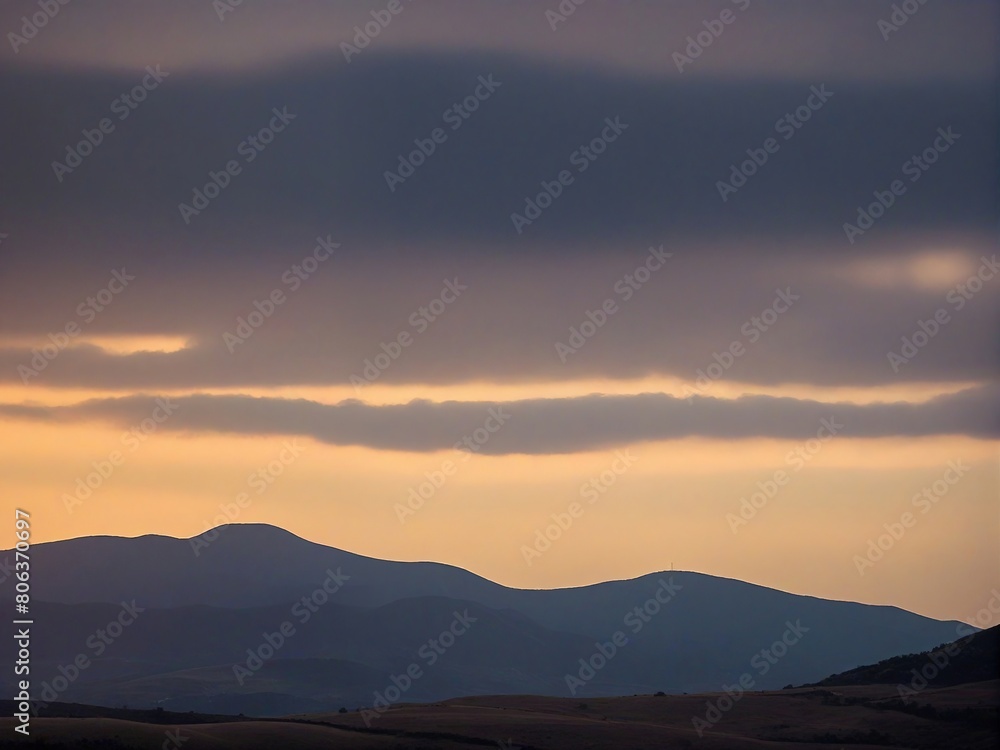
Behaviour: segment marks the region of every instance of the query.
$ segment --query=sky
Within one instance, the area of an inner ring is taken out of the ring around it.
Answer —
[[[13,0],[0,8],[0,166],[0,467],[6,503],[32,512],[35,543],[95,534],[195,536],[223,522],[271,523],[311,540],[375,557],[449,562],[506,585],[533,588],[580,585],[673,568],[730,577],[813,596],[899,606],[928,616],[972,621],[999,588],[1000,444],[997,87],[998,7],[990,2],[913,3],[777,0],[649,3],[398,0],[368,3],[93,0],[56,6]]]

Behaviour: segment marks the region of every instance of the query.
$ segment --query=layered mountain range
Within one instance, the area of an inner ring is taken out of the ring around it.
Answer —
[[[755,690],[807,683],[899,655],[923,651],[956,638],[960,623],[938,621],[896,608],[821,599],[693,572],[670,571],[574,588],[539,590],[510,589],[459,568],[438,563],[385,561],[306,541],[274,526],[242,524],[224,526],[191,540],[149,535],[137,538],[89,537],[36,545],[31,550],[32,686],[38,700],[264,715],[349,708],[487,694],[536,694],[558,696],[606,696],[656,692],[718,691],[748,676]],[[8,574],[0,584],[0,598],[12,598],[15,579]],[[3,691],[13,691],[13,674],[0,675]],[[0,566],[14,559],[10,551],[0,553]]]

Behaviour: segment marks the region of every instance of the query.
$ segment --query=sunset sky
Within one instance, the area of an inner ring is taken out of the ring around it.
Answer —
[[[22,28],[40,6],[19,0],[0,8],[0,167],[0,465],[6,505],[31,512],[35,543],[94,534],[195,536],[224,521],[271,523],[314,541],[381,558],[448,562],[509,586],[550,588],[637,576],[672,566],[822,597],[898,606],[937,618],[971,619],[1000,586],[1000,484],[997,37],[1000,11],[994,2],[927,3],[888,33],[892,2],[759,0],[656,3],[586,2],[554,24],[555,2],[258,2],[220,11],[206,0],[77,2],[64,6],[29,38]],[[374,21],[379,33],[354,53],[358,28]],[[547,549],[536,540],[563,519]]]

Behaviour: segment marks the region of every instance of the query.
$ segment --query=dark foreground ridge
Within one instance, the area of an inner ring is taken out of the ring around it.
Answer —
[[[934,687],[1000,679],[1000,626],[995,626],[986,630],[974,633],[924,652],[897,656],[825,678],[811,686],[836,686],[882,684],[899,684],[908,686],[915,681],[919,685],[922,681]]]

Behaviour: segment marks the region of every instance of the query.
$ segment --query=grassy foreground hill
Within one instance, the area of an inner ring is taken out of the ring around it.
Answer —
[[[580,699],[527,696],[485,696],[422,704],[401,704],[367,720],[361,712],[295,715],[268,720],[53,704],[44,716],[32,720],[31,740],[7,739],[13,736],[13,719],[0,719],[0,748],[94,748],[150,750],[181,747],[190,750],[205,748],[326,748],[408,750],[495,748],[501,750],[575,749],[612,750],[647,748],[763,749],[788,750],[840,747],[862,750],[897,748],[973,750],[998,747],[997,715],[1000,704],[1000,681],[991,681],[923,690],[919,704],[934,707],[934,716],[919,715],[902,704],[893,685],[806,688],[746,693],[734,700],[721,693]],[[699,734],[693,719],[712,720]],[[0,707],[9,717],[13,705],[6,701]]]

